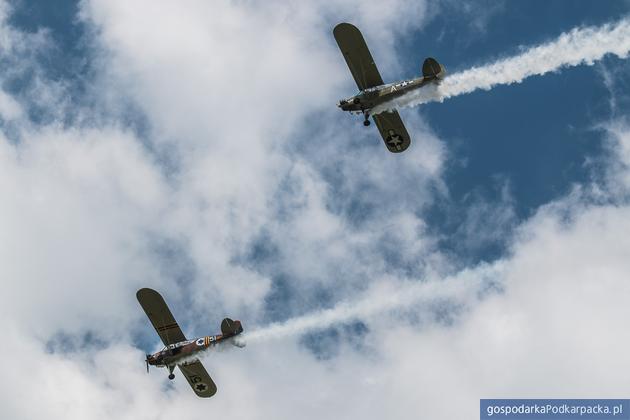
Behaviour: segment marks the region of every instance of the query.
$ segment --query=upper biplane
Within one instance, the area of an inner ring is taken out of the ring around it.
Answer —
[[[364,126],[370,126],[369,116],[372,116],[388,150],[395,153],[405,151],[410,146],[410,137],[397,111],[384,112],[372,115],[371,110],[377,106],[433,82],[439,82],[446,74],[445,68],[434,59],[430,58],[425,59],[422,68],[422,76],[416,78],[395,83],[384,84],[361,32],[354,25],[347,23],[340,23],[334,28],[333,33],[337,43],[360,91],[356,96],[339,101],[338,106],[344,111],[364,114]]]
[[[234,321],[226,317],[221,323],[221,334],[196,338],[192,340],[187,340],[161,295],[157,291],[147,288],[139,289],[136,295],[139,302],[166,347],[154,354],[146,354],[147,373],[150,365],[169,368],[169,379],[174,379],[173,369],[178,366],[197,396],[205,398],[213,396],[217,391],[217,387],[197,357],[198,353],[209,348],[232,340],[232,344],[239,345],[231,339],[241,333],[243,329],[240,321]]]

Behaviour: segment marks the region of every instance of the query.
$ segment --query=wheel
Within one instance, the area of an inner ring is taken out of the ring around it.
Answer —
[[[368,126],[370,125],[370,121],[366,119],[363,123],[363,125],[367,127]]]
[[[171,375],[170,373],[168,377],[171,381],[172,380],[176,377],[175,376],[172,372]]]

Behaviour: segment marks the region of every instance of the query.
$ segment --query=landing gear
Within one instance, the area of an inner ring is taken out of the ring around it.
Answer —
[[[175,378],[175,374],[174,376],[173,371],[175,367],[173,364],[172,366],[168,366],[169,374],[168,378],[170,379],[168,380],[173,380]]]
[[[363,125],[366,126],[366,127],[370,125],[370,122],[367,118],[365,121],[364,119]]]
[[[169,374],[168,378],[170,379],[168,380],[172,380],[176,377],[175,376],[172,372],[171,374]]]
[[[365,119],[364,120],[363,125],[367,127],[368,126],[370,125],[369,117],[369,113],[364,111],[364,115]]]

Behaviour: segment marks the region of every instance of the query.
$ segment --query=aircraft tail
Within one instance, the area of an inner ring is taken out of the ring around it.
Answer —
[[[229,318],[224,318],[221,324],[221,331],[224,336],[233,336],[238,334],[242,332],[243,330],[240,320],[235,321]]]
[[[441,79],[445,76],[446,72],[445,68],[433,58],[430,57],[425,59],[422,68],[423,77],[429,79]]]

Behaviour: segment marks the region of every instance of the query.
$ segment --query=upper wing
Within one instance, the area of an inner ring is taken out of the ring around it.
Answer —
[[[408,148],[410,144],[410,137],[397,111],[391,111],[373,115],[373,118],[388,150],[394,153],[402,152]]]
[[[196,395],[203,398],[207,398],[212,396],[217,392],[217,388],[215,384],[200,361],[197,361],[193,363],[185,365],[178,365],[183,374],[186,378]]]
[[[371,54],[359,29],[348,23],[340,23],[334,28],[333,33],[337,43],[356,82],[360,90],[384,84],[380,74],[375,64]]]
[[[147,288],[139,289],[136,295],[139,302],[165,345],[167,345],[187,340],[174,318],[172,314],[161,295],[157,291]]]

